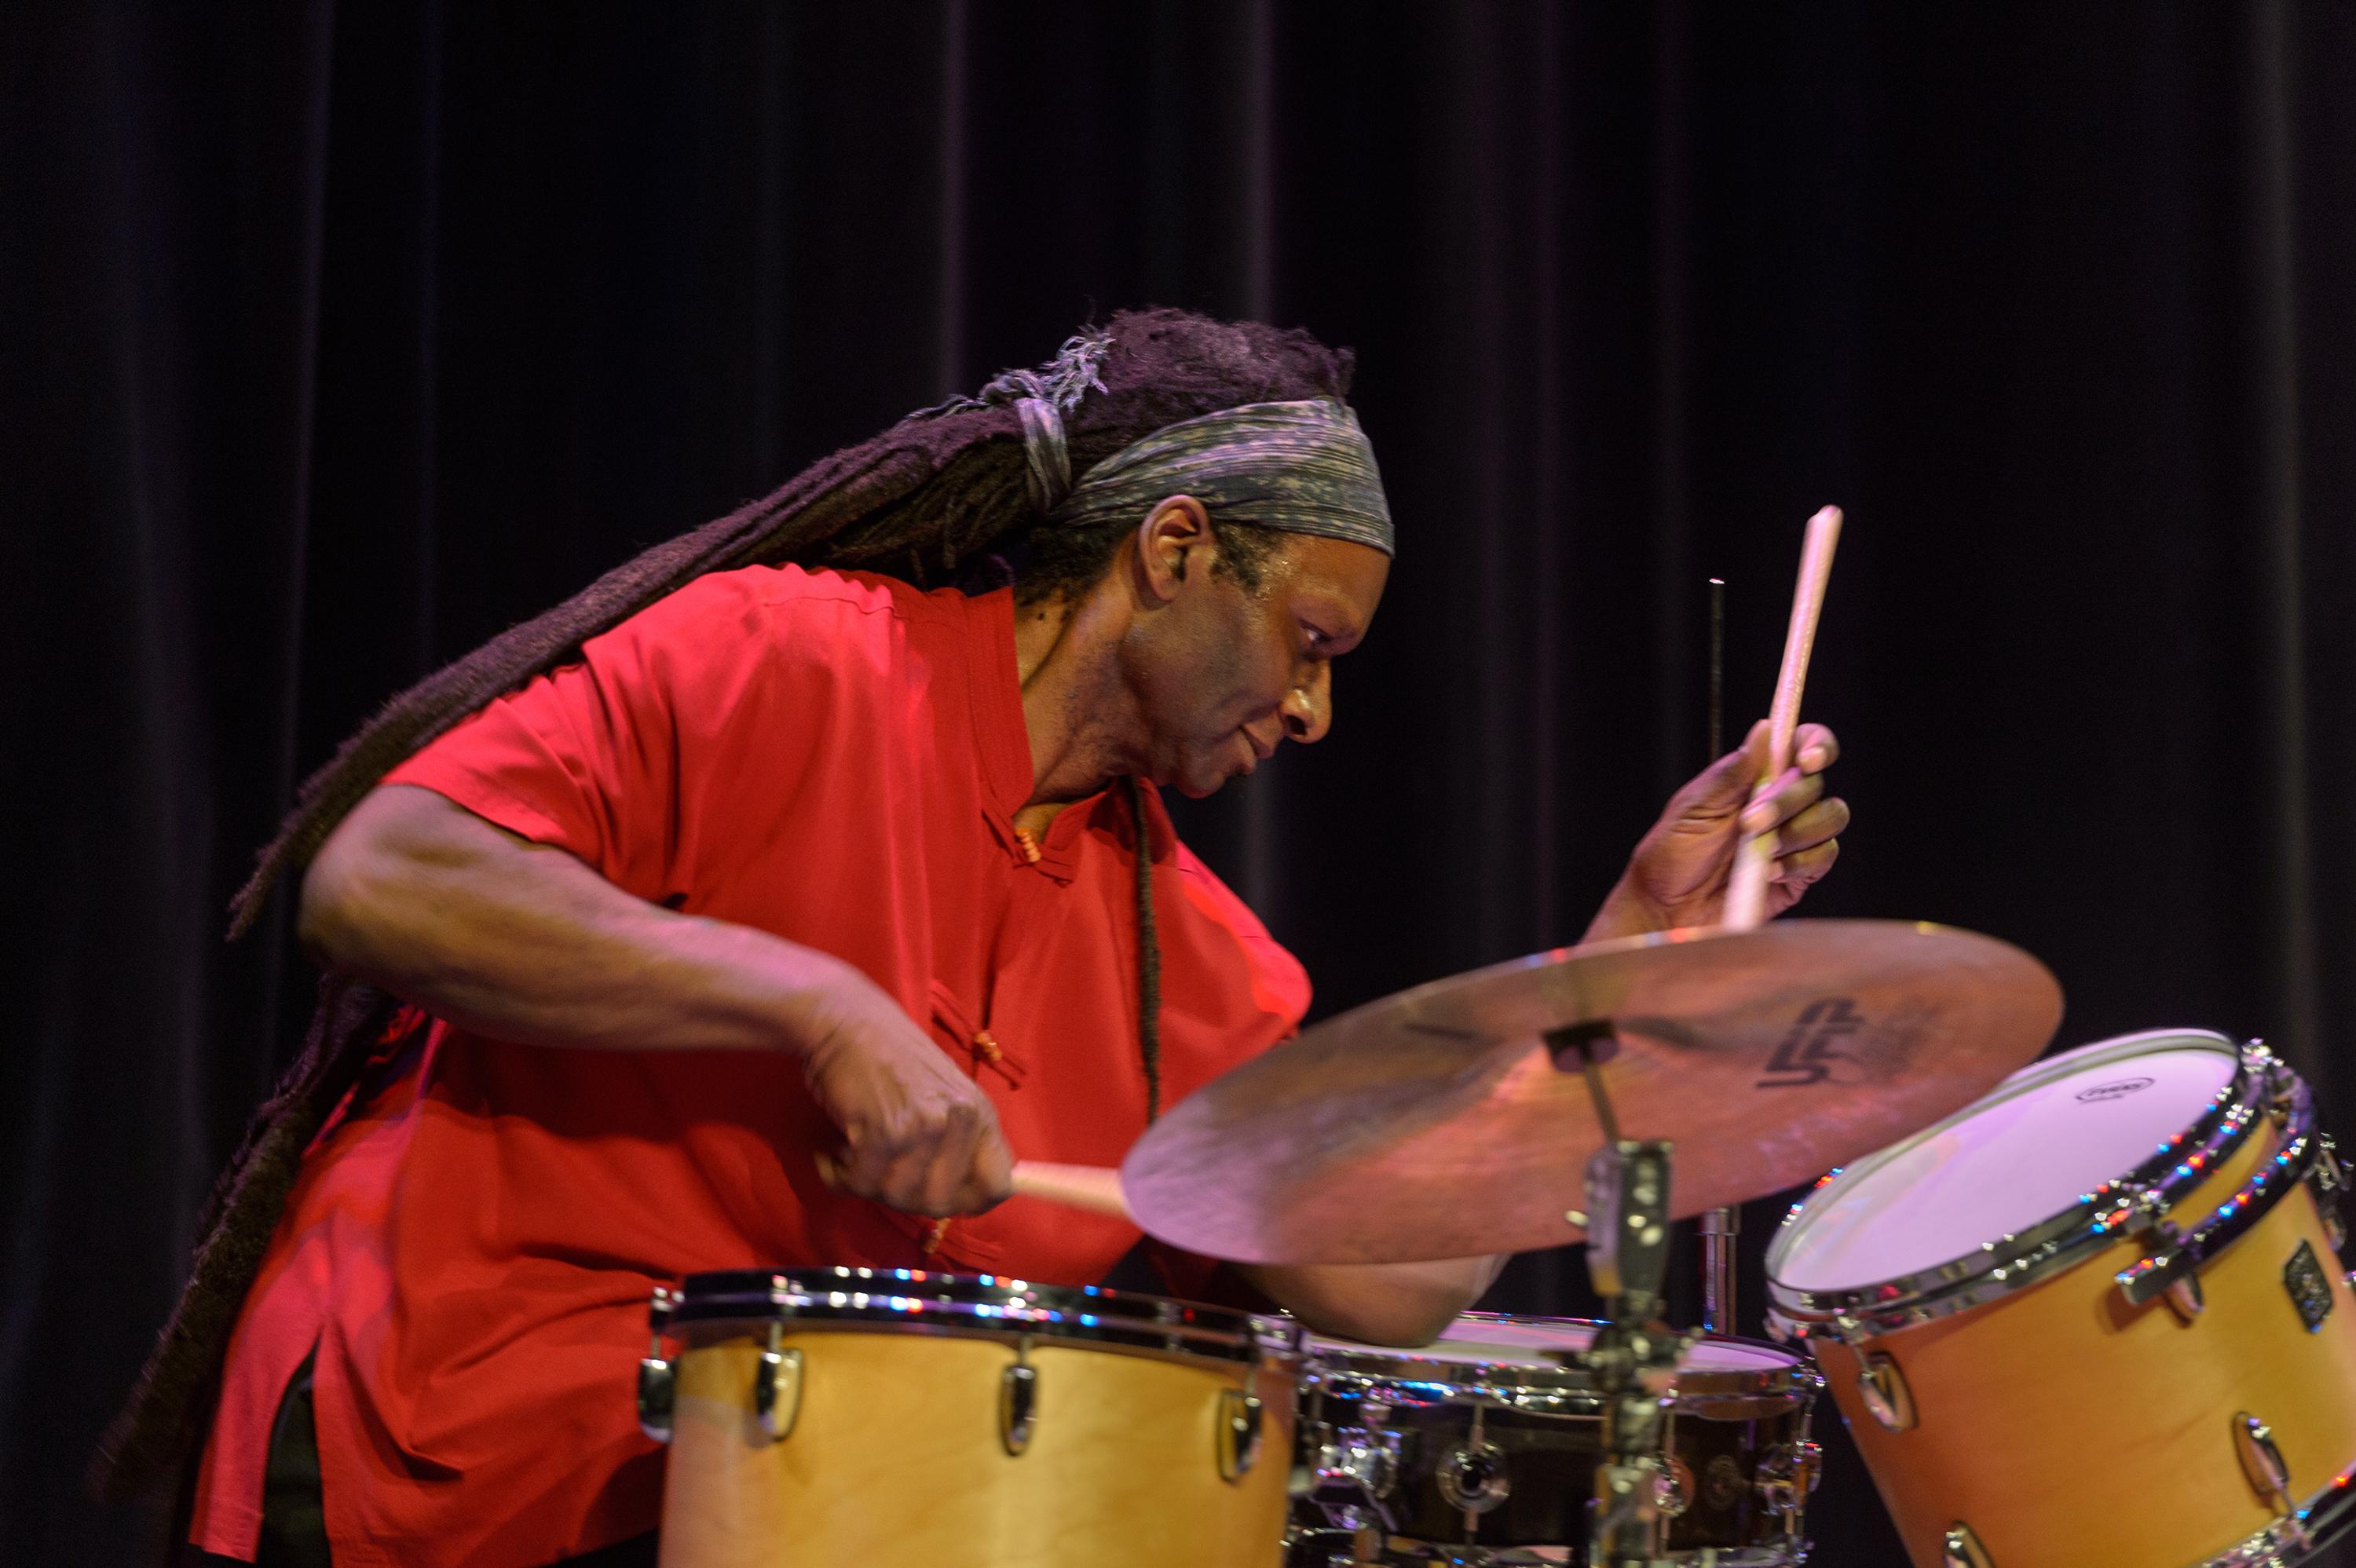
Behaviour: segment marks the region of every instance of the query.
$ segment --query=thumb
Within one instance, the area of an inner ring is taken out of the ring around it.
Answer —
[[[1689,787],[1688,806],[1706,811],[1732,813],[1747,803],[1765,767],[1769,728],[1767,720],[1754,722],[1740,746],[1715,761]]]

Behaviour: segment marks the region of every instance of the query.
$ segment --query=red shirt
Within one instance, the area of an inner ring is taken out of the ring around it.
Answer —
[[[658,1522],[662,1453],[637,1432],[632,1394],[651,1286],[692,1271],[801,1264],[925,1266],[1092,1284],[1139,1240],[1127,1223],[1018,1198],[931,1237],[928,1221],[826,1189],[811,1156],[839,1140],[785,1055],[573,1051],[519,1046],[427,1019],[380,1047],[390,1084],[332,1117],[311,1149],[232,1339],[191,1529],[207,1551],[252,1557],[271,1423],[286,1379],[316,1343],[315,1409],[327,1527],[337,1563],[527,1568],[651,1530]],[[389,776],[434,790],[521,837],[563,848],[637,897],[818,946],[851,961],[894,997],[989,1093],[1018,1157],[1116,1165],[1147,1124],[1138,1022],[1134,864],[1125,801],[1101,795],[1059,813],[1031,864],[1011,824],[1033,785],[1016,671],[1011,594],[926,593],[882,577],[759,568],[704,577],[585,646],[582,659],[489,706]],[[1291,1032],[1308,1005],[1306,976],[1232,894],[1183,848],[1149,791],[1162,971],[1162,1076],[1166,1104]]]

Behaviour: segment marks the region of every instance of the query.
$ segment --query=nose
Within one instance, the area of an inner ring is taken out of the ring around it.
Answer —
[[[1323,737],[1332,725],[1331,665],[1322,661],[1315,664],[1308,678],[1287,694],[1280,708],[1286,736],[1297,741],[1311,744]]]

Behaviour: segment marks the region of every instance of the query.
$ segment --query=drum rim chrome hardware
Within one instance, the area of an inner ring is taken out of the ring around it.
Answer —
[[[2244,1477],[2259,1498],[2286,1516],[2297,1512],[2290,1492],[2290,1471],[2267,1423],[2245,1411],[2236,1411],[2231,1427],[2236,1455]]]
[[[1966,1522],[1958,1520],[1946,1531],[1942,1540],[1942,1560],[1946,1568],[1995,1568],[1994,1561]]]
[[[1378,1532],[1376,1538],[1381,1563],[1430,1563],[1440,1568],[1584,1568],[1585,1547],[1485,1547],[1462,1542],[1431,1541]],[[1796,1568],[1813,1551],[1813,1542],[1796,1542],[1675,1552],[1662,1561],[1679,1568]],[[1347,1538],[1352,1532],[1337,1528],[1315,1532]],[[1333,1568],[1358,1568],[1346,1558],[1334,1558]],[[2239,1564],[2202,1564],[2200,1568],[2242,1568]]]
[[[1038,1371],[1030,1364],[1031,1336],[1023,1335],[1016,1340],[1015,1358],[1001,1371],[998,1409],[1001,1445],[1010,1456],[1019,1456],[1026,1451],[1035,1430],[1038,1413]]]
[[[1908,1383],[1894,1357],[1879,1351],[1861,1355],[1857,1381],[1858,1396],[1869,1414],[1886,1431],[1896,1435],[1914,1428],[1919,1418]]]
[[[654,1288],[649,1304],[649,1344],[639,1363],[637,1389],[637,1407],[641,1431],[654,1442],[667,1444],[670,1440],[676,1397],[676,1362],[665,1351],[662,1342],[677,1301],[676,1293],[659,1285]]]
[[[1434,1357],[1414,1350],[1369,1347],[1312,1337],[1305,1345],[1309,1360],[1301,1371],[1302,1387],[1349,1398],[1371,1397],[1394,1405],[1483,1404],[1541,1414],[1600,1414],[1603,1401],[1586,1371],[1566,1361],[1504,1361]],[[1710,1336],[1696,1343],[1727,1343],[1790,1359],[1787,1364],[1758,1368],[1678,1369],[1674,1406],[1680,1413],[1709,1419],[1713,1406],[1762,1402],[1812,1403],[1826,1382],[1814,1362],[1763,1341],[1731,1336]],[[1598,1329],[1597,1319],[1467,1312],[1453,1322]]]
[[[1222,1389],[1218,1403],[1216,1462],[1223,1480],[1237,1482],[1255,1467],[1263,1446],[1265,1435],[1264,1402],[1255,1393],[1254,1373],[1248,1371],[1241,1389]]]
[[[1821,1333],[1850,1345],[1977,1307],[2072,1269],[2127,1232],[2155,1230],[2164,1216],[2244,1146],[2277,1102],[2288,1104],[2291,1127],[2284,1153],[2306,1133],[2297,1158],[2302,1178],[2315,1153],[2311,1100],[2303,1083],[2256,1040],[2238,1048],[2224,1035],[2204,1029],[2162,1029],[2104,1040],[2039,1061],[2009,1076],[1996,1091],[1910,1136],[1830,1173],[1787,1213],[1767,1252],[1768,1328],[1776,1338]],[[2131,1171],[2101,1185],[2046,1221],[1940,1264],[1857,1287],[1804,1291],[1778,1279],[1805,1211],[1827,1189],[1852,1187],[1921,1144],[1983,1113],[1992,1100],[2098,1066],[2147,1055],[2160,1042],[2202,1047],[2234,1056],[2234,1073],[2191,1124]],[[2230,1200],[2211,1221],[2232,1211],[2230,1232],[2210,1237],[2201,1256],[2211,1255],[2261,1219],[2294,1183],[2276,1177],[2251,1201]]]
[[[783,1322],[770,1322],[766,1345],[756,1363],[752,1398],[755,1419],[762,1431],[773,1441],[780,1441],[790,1435],[798,1420],[804,1386],[804,1357],[800,1349],[783,1347]]]
[[[690,1331],[702,1327],[740,1333],[747,1322],[793,1323],[795,1331],[852,1328],[1089,1341],[1246,1365],[1297,1365],[1299,1329],[1287,1319],[1107,1287],[1047,1285],[1001,1276],[884,1268],[810,1267],[787,1270],[734,1270],[692,1274],[669,1290],[669,1330],[682,1340],[712,1337]]]
[[[2293,1080],[2288,1088],[2289,1107],[2284,1125],[2285,1141],[2234,1195],[2190,1231],[2163,1231],[2164,1244],[2115,1275],[2120,1289],[2129,1302],[2140,1305],[2189,1281],[2193,1282],[2191,1312],[2198,1313],[2197,1270],[2211,1257],[2223,1251],[2264,1219],[2283,1198],[2307,1181],[2320,1152],[2311,1093],[2303,1081]]]
[[[1314,1499],[1337,1483],[1355,1489],[1361,1505],[1375,1511],[1387,1531],[1393,1525],[1387,1502],[1397,1488],[1402,1467],[1404,1435],[1369,1421],[1342,1428],[1314,1417],[1301,1428],[1301,1443],[1312,1465],[1301,1495]],[[1312,1408],[1320,1408],[1312,1399],[1303,1401]]]
[[[1804,1436],[1772,1446],[1762,1457],[1753,1485],[1768,1512],[1781,1519],[1791,1520],[1800,1515],[1823,1478],[1822,1445]]]
[[[2356,1522],[2356,1456],[2291,1517],[2281,1519],[2192,1568],[2292,1568],[2308,1561],[2314,1552],[2341,1539],[2350,1525]]]

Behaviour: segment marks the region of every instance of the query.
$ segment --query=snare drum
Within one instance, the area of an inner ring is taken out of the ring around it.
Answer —
[[[1963,1111],[1828,1178],[1790,1214],[1769,1251],[1771,1328],[1807,1335],[1914,1563],[1922,1568],[2150,1568],[2294,1563],[2340,1520],[2356,1454],[2356,1307],[2337,1256],[2340,1171],[2299,1078],[2266,1051],[2204,1032],[2167,1030],[2100,1042],[2032,1064]]]
[[[898,1270],[819,1268],[697,1274],[654,1300],[654,1344],[640,1371],[640,1414],[650,1434],[669,1444],[659,1559],[667,1568],[933,1568],[963,1563],[1031,1568],[1118,1563],[1152,1568],[1279,1564],[1282,1554],[1298,1360],[1288,1322],[1136,1293]]]
[[[1309,1505],[1299,1510],[1295,1563],[1361,1561],[1507,1563],[1585,1562],[1594,1469],[1602,1462],[1601,1400],[1586,1372],[1559,1358],[1586,1349],[1600,1325],[1577,1319],[1467,1314],[1430,1348],[1408,1351],[1312,1338],[1302,1385],[1299,1460]],[[1769,1568],[1803,1560],[1802,1511],[1817,1473],[1817,1450],[1808,1433],[1820,1378],[1804,1360],[1769,1343],[1710,1338],[1692,1344],[1681,1359],[1665,1426],[1668,1449],[1664,1497],[1671,1561],[1717,1568]]]

